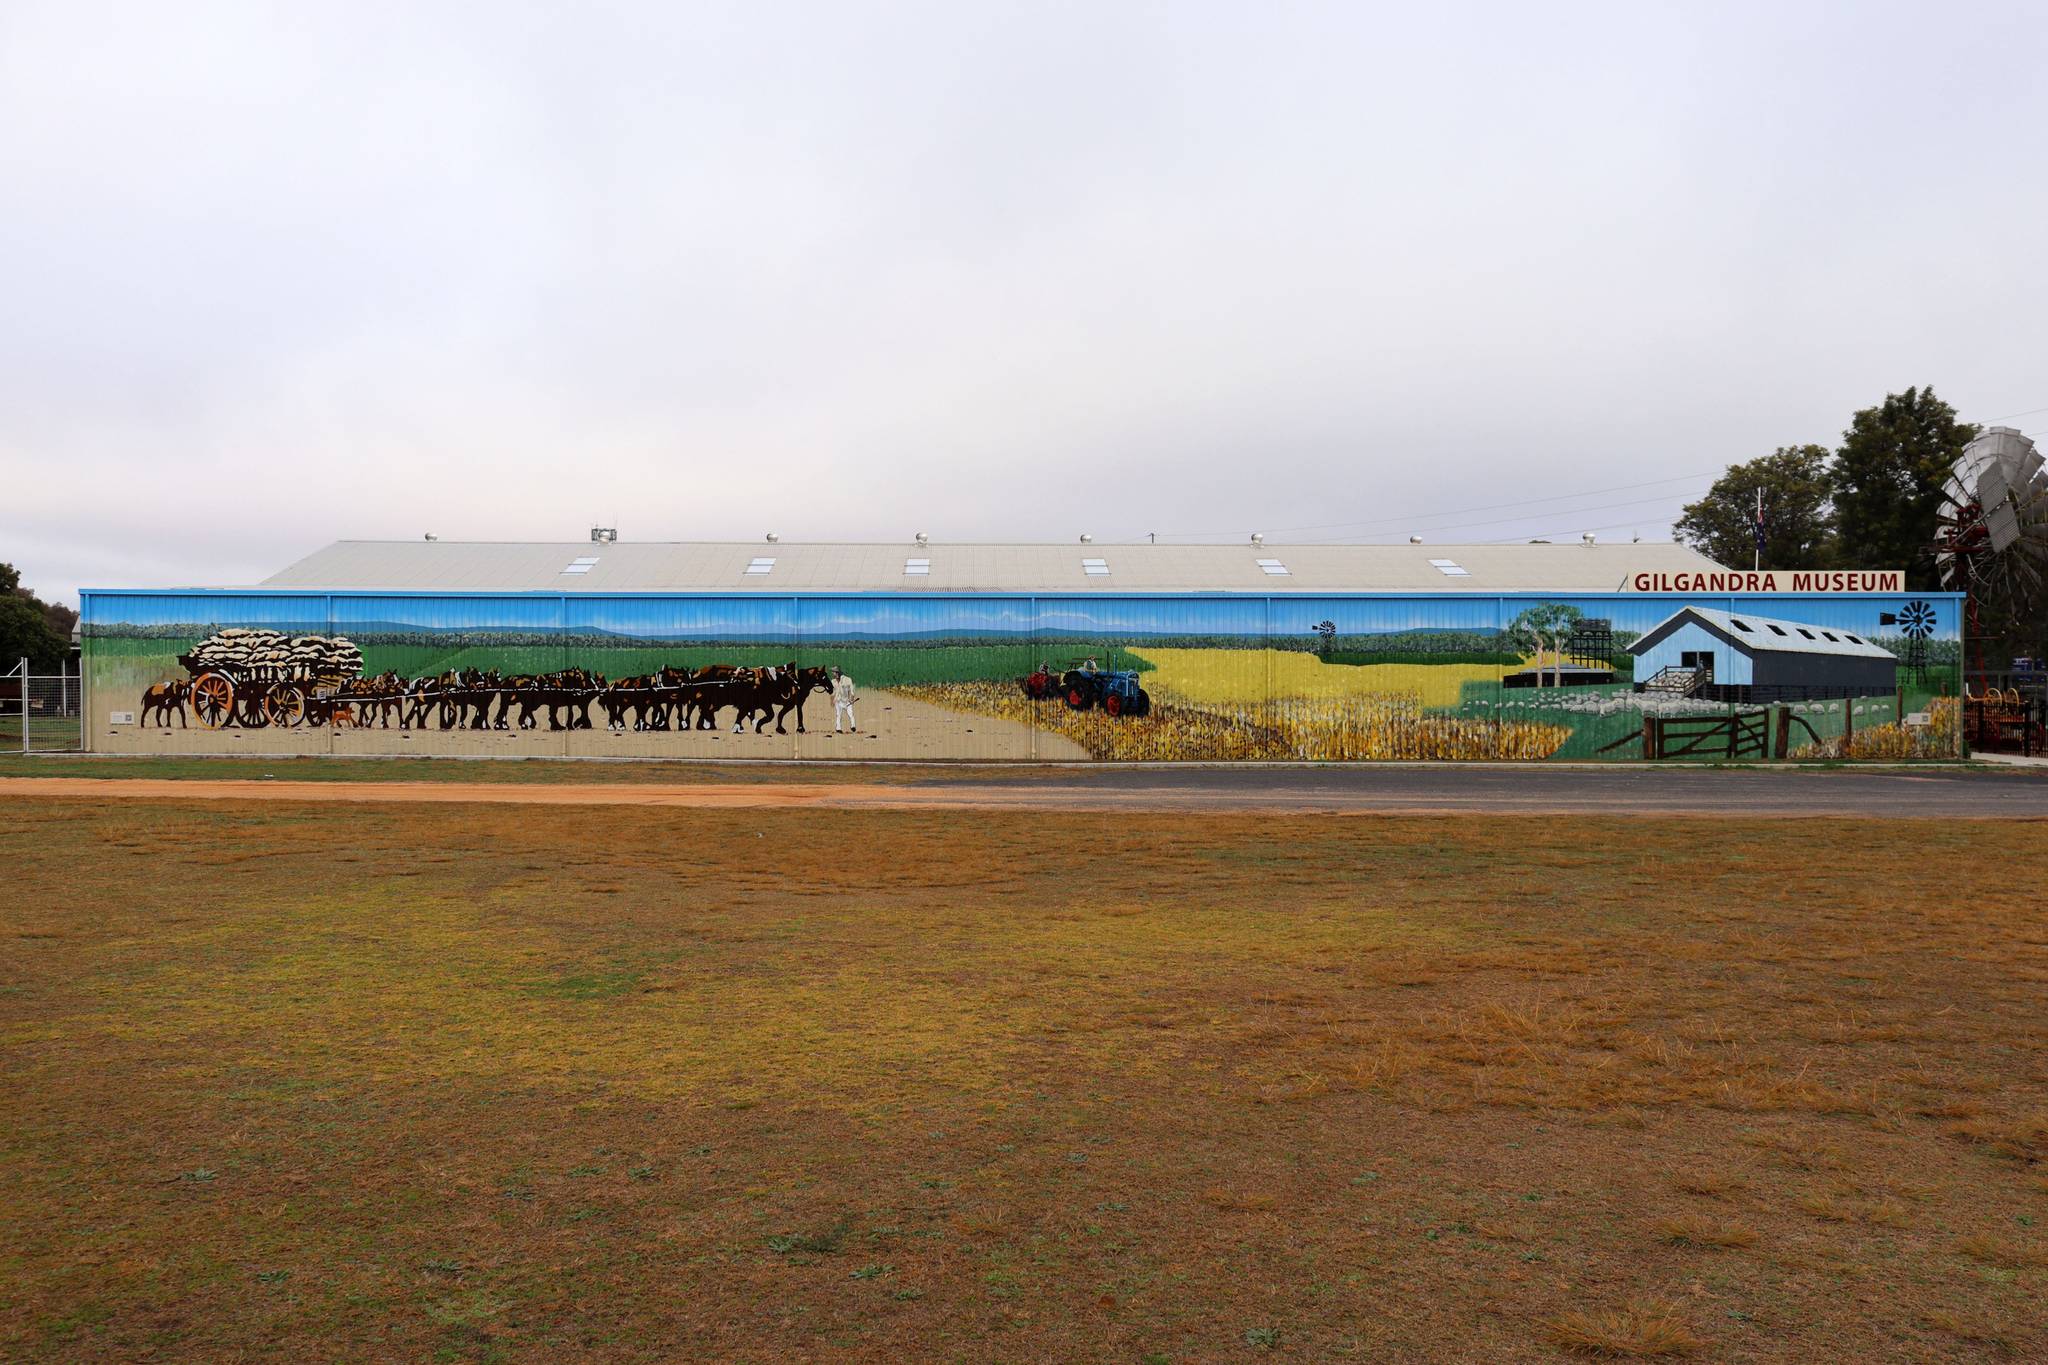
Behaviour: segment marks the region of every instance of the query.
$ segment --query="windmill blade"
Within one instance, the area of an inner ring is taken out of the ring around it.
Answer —
[[[1987,505],[1985,524],[1994,553],[2002,552],[2010,548],[2021,538],[2021,526],[2017,510],[2008,497]]]
[[[2016,487],[2033,486],[2037,484],[2048,464],[2033,446],[2030,441],[2027,449],[2022,452],[2018,466],[2014,473],[2012,481]]]

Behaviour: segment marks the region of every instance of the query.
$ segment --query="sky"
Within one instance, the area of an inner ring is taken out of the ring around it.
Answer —
[[[0,0],[0,555],[51,598],[87,587],[250,584],[334,538],[581,539],[598,523],[631,540],[1073,540],[1501,540],[1580,534],[1656,539],[1722,467],[1797,442],[1835,443],[1854,409],[1929,383],[1971,419],[2048,430],[2040,242],[2048,235],[2048,10],[2036,4],[1071,4],[110,4]]]

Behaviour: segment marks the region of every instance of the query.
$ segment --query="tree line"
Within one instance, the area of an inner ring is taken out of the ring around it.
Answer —
[[[0,673],[17,665],[22,658],[28,658],[31,673],[58,673],[69,655],[72,631],[77,621],[77,612],[61,603],[44,602],[32,591],[21,586],[19,572],[12,564],[0,563]]]
[[[1835,448],[1810,443],[1778,447],[1773,453],[1731,466],[1699,501],[1686,506],[1673,528],[1681,542],[1730,567],[1750,567],[1756,552],[1757,492],[1762,491],[1764,513],[1762,567],[1777,569],[1904,568],[1910,590],[1929,591],[1941,588],[1932,555],[1944,479],[1980,427],[1965,421],[1929,387],[1915,387],[1854,413]]]
[[[1903,568],[1909,592],[1939,591],[1943,588],[1933,555],[1945,479],[1981,426],[1961,420],[1954,408],[1927,386],[1907,388],[1853,414],[1835,447],[1811,443],[1781,446],[1770,454],[1728,467],[1702,499],[1686,506],[1673,526],[1677,539],[1722,564],[1745,569],[1757,560],[1770,569]],[[2048,599],[1980,601],[1981,633],[1994,655],[2040,654],[2048,631]],[[1761,489],[1764,520],[1759,534],[1756,503]]]

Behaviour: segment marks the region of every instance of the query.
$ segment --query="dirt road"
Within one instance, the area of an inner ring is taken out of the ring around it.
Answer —
[[[1265,811],[1277,813],[1502,813],[1617,816],[1648,815],[1796,818],[1948,818],[2048,820],[2048,779],[1955,771],[1767,772],[1444,768],[1364,770],[1220,769],[1029,773],[1010,780],[981,771],[955,778],[942,773],[905,783],[841,782],[630,784],[597,782],[546,784],[83,778],[0,778],[0,797],[187,802],[198,800],[669,806],[691,808],[948,809],[1131,811]]]

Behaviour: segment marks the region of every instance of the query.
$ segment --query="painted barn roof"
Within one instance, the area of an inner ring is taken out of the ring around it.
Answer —
[[[1302,593],[1335,592],[1613,592],[1639,573],[1713,573],[1722,567],[1677,544],[1329,545],[982,544],[339,541],[261,582],[262,588],[326,590],[653,592],[1193,592]]]
[[[1628,647],[1631,653],[1640,655],[1692,618],[1715,629],[1720,634],[1750,652],[1774,652],[1891,659],[1896,656],[1861,635],[1836,628],[1764,617],[1746,612],[1731,612],[1688,605],[1647,631]]]

